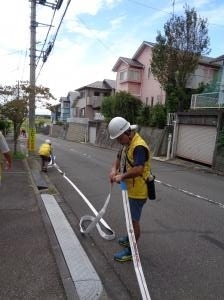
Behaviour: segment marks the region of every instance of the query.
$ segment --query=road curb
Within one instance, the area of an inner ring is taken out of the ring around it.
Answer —
[[[92,299],[94,300],[99,299],[104,300],[109,299],[100,279],[97,273],[89,260],[85,251],[78,240],[74,231],[71,227],[59,204],[63,200],[60,200],[60,196],[55,187],[51,183],[47,175],[40,173],[39,169],[39,165],[35,158],[31,159],[25,159],[34,188],[36,196],[43,220],[50,242],[53,251],[60,275],[65,291],[68,300],[76,300],[78,299],[83,300]],[[57,206],[56,210],[61,210],[59,219],[64,218],[68,223],[64,229],[64,234],[68,231],[70,231],[70,238],[74,234],[73,248],[69,248],[67,244],[67,262],[65,253],[63,251],[63,246],[60,242],[47,209],[45,204],[47,203],[50,198],[50,203],[54,202],[53,206]],[[41,182],[45,182],[49,187],[45,189],[38,189],[33,174],[35,174],[39,171],[38,179],[41,176]],[[56,191],[56,195],[48,194],[48,188],[50,188]],[[73,272],[76,268],[78,272]],[[71,256],[69,256],[69,251],[71,252]],[[74,269],[74,261],[76,265]]]

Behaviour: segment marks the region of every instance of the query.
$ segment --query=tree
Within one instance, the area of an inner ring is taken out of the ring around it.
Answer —
[[[102,113],[106,120],[107,121],[108,121],[114,117],[119,116],[126,118],[129,122],[133,124],[137,122],[138,118],[142,105],[142,103],[140,99],[124,91],[119,91],[121,92],[118,92],[114,95],[107,97],[104,98],[102,103],[101,110]]]
[[[22,125],[26,118],[28,114],[28,111],[27,100],[21,99],[16,99],[8,102],[2,107],[2,112],[8,119],[12,121],[13,125],[14,139],[14,153],[18,152],[17,151],[17,143],[20,132],[21,125]]]
[[[28,108],[29,106],[29,97],[32,87],[26,83],[21,85],[9,86],[1,87],[0,91],[1,99],[3,99],[3,104],[1,107],[1,113],[6,117],[13,122],[14,140],[14,152],[17,153],[17,142],[19,135],[21,126],[27,117],[29,112]],[[36,103],[38,102],[42,104],[45,108],[49,100],[55,100],[54,96],[50,93],[49,88],[44,87],[40,86],[36,86],[34,91],[36,96]]]
[[[189,102],[190,97],[186,90],[186,85],[190,76],[197,68],[200,57],[209,53],[210,52],[209,45],[210,41],[208,36],[207,19],[203,19],[197,15],[197,13],[194,8],[191,9],[187,6],[185,6],[185,16],[178,16],[174,14],[168,22],[164,26],[164,36],[159,31],[156,39],[156,43],[153,49],[151,65],[151,70],[153,74],[158,80],[162,87],[165,91],[167,96],[166,100],[166,104],[169,112],[182,111],[185,109],[189,108],[190,100]]]
[[[14,99],[22,99],[27,100],[27,103],[29,103],[29,96],[32,91],[33,93],[33,87],[31,86],[26,82],[26,83],[14,85],[12,86],[1,86],[0,84],[0,102],[3,104]],[[45,108],[49,109],[51,105],[50,105],[49,101],[52,100],[56,100],[56,98],[51,94],[50,89],[42,86],[35,86],[35,91],[34,89],[35,97],[35,104],[41,105],[44,109]]]

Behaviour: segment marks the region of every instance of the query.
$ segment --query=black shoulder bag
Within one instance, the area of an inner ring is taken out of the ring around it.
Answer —
[[[151,200],[155,200],[156,198],[155,183],[155,177],[154,175],[150,175],[146,180],[144,179],[147,185],[148,193],[148,198]]]

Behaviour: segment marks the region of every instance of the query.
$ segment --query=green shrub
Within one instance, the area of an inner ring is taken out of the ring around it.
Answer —
[[[165,127],[166,123],[166,119],[167,115],[166,108],[164,105],[160,104],[157,103],[152,109],[152,117],[150,125],[153,127],[156,127],[162,129]]]
[[[141,100],[138,98],[124,91],[119,91],[114,95],[107,97],[104,98],[102,103],[101,110],[101,111],[107,122],[113,118],[113,117],[120,116],[128,120],[131,124],[135,124],[137,121],[141,110],[142,104]]]
[[[14,152],[13,155],[13,159],[22,159],[26,158],[26,156],[23,152],[17,151],[18,152]]]
[[[140,110],[140,111],[137,121],[138,124],[144,126],[150,126],[152,115],[152,109],[147,105],[143,105],[141,109]]]
[[[6,133],[9,131],[10,127],[10,122],[5,120],[0,120],[0,129],[3,133],[7,132]]]

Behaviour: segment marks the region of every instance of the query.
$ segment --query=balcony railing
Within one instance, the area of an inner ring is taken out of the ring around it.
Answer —
[[[195,94],[192,95],[191,100],[191,109],[208,108],[223,108],[224,106],[224,94],[219,92],[215,92],[211,93]]]
[[[87,97],[86,101],[86,105],[90,105],[94,108],[96,108],[101,107],[103,98],[102,96],[94,96],[90,97]]]
[[[78,117],[74,117],[72,118],[67,118],[67,122],[70,123],[75,123],[88,124],[89,118],[82,118]]]

